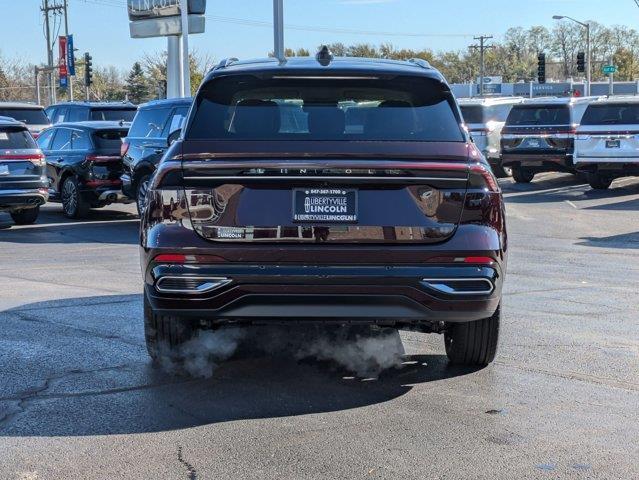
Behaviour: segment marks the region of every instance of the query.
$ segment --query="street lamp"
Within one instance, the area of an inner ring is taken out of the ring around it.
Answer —
[[[591,54],[590,31],[590,24],[579,21],[573,18],[568,16],[554,15],[552,18],[555,20],[561,20],[565,19],[570,20],[580,25],[586,29],[586,44],[587,50],[586,54],[587,62],[587,67],[586,71],[587,81],[586,95],[590,96],[591,90]]]

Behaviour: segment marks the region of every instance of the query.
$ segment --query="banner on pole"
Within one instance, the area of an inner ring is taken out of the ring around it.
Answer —
[[[68,35],[66,39],[66,56],[68,75],[71,76],[75,76],[76,74],[75,69],[74,48],[73,35]]]
[[[67,61],[67,37],[63,36],[58,37],[59,51],[59,65],[58,63],[59,70],[59,74],[60,78],[68,76]]]

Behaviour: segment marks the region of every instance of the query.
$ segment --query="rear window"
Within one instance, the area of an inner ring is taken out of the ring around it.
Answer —
[[[164,108],[151,108],[141,109],[136,116],[128,135],[133,138],[157,138],[161,137],[165,125],[172,110],[169,106]]]
[[[96,148],[100,149],[111,150],[115,150],[119,151],[120,147],[122,143],[122,138],[127,137],[128,130],[124,129],[117,129],[115,130],[101,130],[93,133],[93,137]]]
[[[46,125],[50,123],[48,118],[45,114],[43,109],[38,109],[28,108],[22,109],[18,108],[14,109],[8,108],[0,108],[0,116],[9,117],[28,125]]]
[[[279,77],[262,79],[252,76],[232,76],[214,80],[202,88],[195,102],[195,112],[185,135],[186,139],[309,140],[443,141],[462,142],[464,139],[452,94],[437,82],[422,78],[396,77],[392,79],[362,78]]]
[[[565,105],[530,105],[528,106],[514,106],[511,110],[506,122],[507,125],[521,126],[536,125],[554,126],[555,125],[567,125],[571,124],[569,107]]]
[[[101,121],[117,121],[132,122],[134,118],[137,109],[133,108],[119,109],[110,108],[108,109],[91,109],[91,116],[90,120]]]
[[[486,122],[484,115],[484,110],[482,106],[476,105],[478,106],[460,106],[461,111],[465,122],[468,124],[481,124]]]
[[[27,149],[34,149],[39,148],[31,135],[26,129],[18,127],[14,128],[1,127],[0,130],[0,150]]]
[[[615,104],[589,105],[581,121],[581,125],[635,125],[639,124],[639,103],[621,103]]]

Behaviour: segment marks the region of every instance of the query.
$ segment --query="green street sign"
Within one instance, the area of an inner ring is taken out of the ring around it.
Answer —
[[[604,65],[602,68],[602,72],[607,75],[616,73],[617,71],[617,67],[614,65]]]

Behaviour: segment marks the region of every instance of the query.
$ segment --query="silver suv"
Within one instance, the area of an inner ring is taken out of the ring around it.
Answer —
[[[576,132],[574,162],[576,170],[588,173],[588,181],[593,189],[607,189],[615,178],[630,176],[639,176],[639,97],[612,97],[598,100],[589,105]]]
[[[500,146],[501,132],[512,106],[521,103],[524,99],[520,97],[500,97],[498,98],[484,98],[462,99],[458,100],[464,120],[475,143],[490,164],[497,177],[506,177],[511,176],[511,168],[505,168],[501,163]]]

